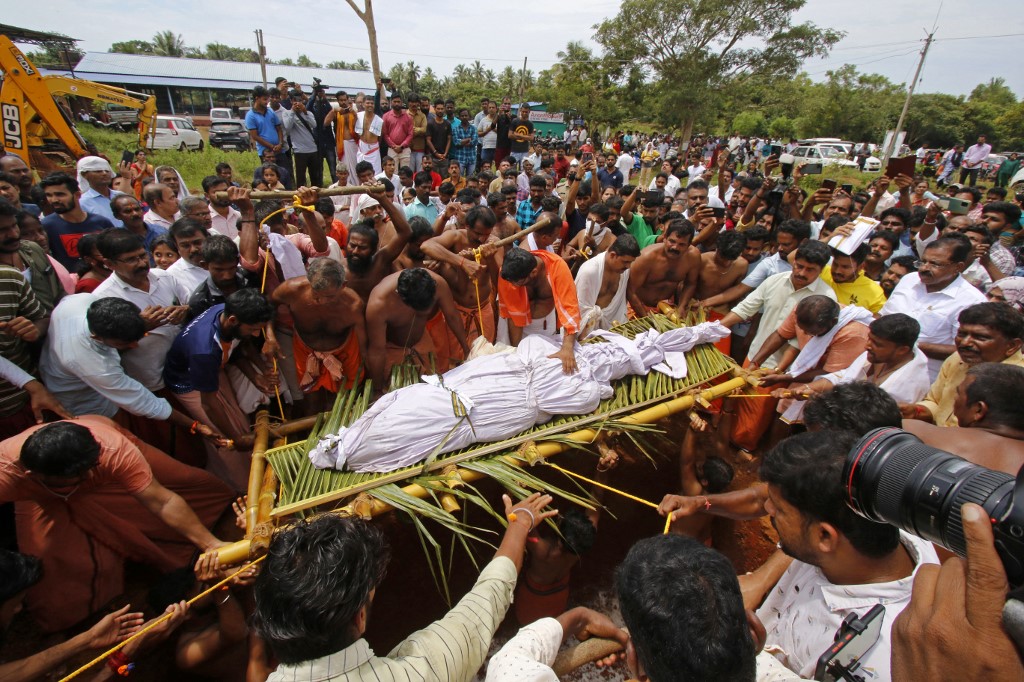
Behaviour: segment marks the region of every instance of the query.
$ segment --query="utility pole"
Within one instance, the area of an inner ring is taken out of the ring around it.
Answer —
[[[934,27],[932,32],[928,34],[912,81],[909,86],[907,96],[901,113],[890,145],[886,147],[882,164],[883,170],[886,166],[889,159],[894,152],[893,148],[904,125],[914,91],[916,87],[927,54],[935,33]]]
[[[256,35],[258,49],[258,53],[263,83],[263,87],[266,88],[268,84],[267,80],[266,61],[266,52],[265,45],[263,41],[263,33],[261,29],[258,29],[254,31]]]
[[[524,57],[524,62],[521,74],[521,77],[519,89],[519,95],[518,99],[520,104],[524,103],[523,102],[525,83],[525,78],[527,67],[527,61],[528,57]]]

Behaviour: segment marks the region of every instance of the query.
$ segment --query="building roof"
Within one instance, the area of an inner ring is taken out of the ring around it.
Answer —
[[[196,88],[247,90],[263,82],[259,63],[252,63],[99,52],[87,52],[75,68],[75,76],[100,82]],[[372,93],[376,86],[371,72],[267,64],[267,75],[270,86],[278,75],[300,84],[305,92],[310,92],[315,77],[320,79],[329,94],[339,90]]]
[[[20,28],[4,24],[0,24],[0,34],[7,36],[13,42],[42,45],[51,44],[56,44],[72,46],[79,40],[61,34]]]

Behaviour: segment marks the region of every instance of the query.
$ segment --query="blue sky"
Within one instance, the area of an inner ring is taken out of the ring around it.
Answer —
[[[80,39],[83,49],[106,51],[112,42],[152,36],[156,31],[169,29],[183,35],[187,44],[200,46],[216,41],[236,46],[254,45],[253,29],[263,28],[270,58],[297,57],[300,52],[321,63],[369,58],[365,30],[344,0],[263,1],[255,5],[182,0],[128,4],[111,0],[48,0],[44,21],[33,3],[17,3],[4,10],[5,23],[32,29],[59,31]],[[450,0],[378,0],[374,6],[383,68],[412,59],[445,75],[457,64],[481,60],[487,68],[520,67],[526,55],[534,72],[550,66],[567,41],[577,39],[593,46],[591,25],[618,12],[618,1],[527,0],[517,3],[484,3]],[[1019,48],[1024,36],[963,40],[953,38],[1024,33],[1024,18],[1013,0],[944,1],[936,39],[928,57],[918,91],[966,94],[978,83],[993,77],[1003,77],[1020,98],[1024,98],[1024,70]],[[829,58],[806,63],[805,70],[820,80],[828,69],[850,62],[864,71],[882,74],[899,83],[911,78],[920,47],[917,43],[933,25],[941,0],[809,0],[797,18],[848,32]],[[246,8],[259,7],[259,19]]]

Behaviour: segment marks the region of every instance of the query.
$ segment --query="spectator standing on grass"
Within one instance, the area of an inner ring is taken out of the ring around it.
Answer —
[[[295,167],[295,179],[298,186],[323,186],[323,166],[319,152],[319,138],[316,132],[318,128],[314,115],[306,109],[305,99],[300,90],[292,90],[290,94],[292,101],[291,109],[282,111],[284,129],[291,140]],[[308,184],[306,180],[307,174],[309,179]]]
[[[275,153],[282,151],[283,125],[278,117],[269,107],[270,95],[266,88],[259,86],[254,86],[252,93],[253,106],[245,116],[245,126],[249,133],[250,139],[257,144],[257,154],[262,158],[265,151],[269,149]]]
[[[959,181],[962,185],[969,176],[969,184],[972,188],[976,185],[978,174],[981,168],[981,164],[987,160],[992,149],[991,145],[987,144],[985,134],[978,137],[977,143],[968,148],[964,154],[960,170]]]

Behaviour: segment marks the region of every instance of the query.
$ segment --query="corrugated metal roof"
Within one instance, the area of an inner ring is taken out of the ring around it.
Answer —
[[[259,63],[251,63],[98,52],[87,52],[75,69],[75,75],[101,82],[118,82],[182,87],[228,89],[249,89],[256,84],[263,84]],[[267,64],[267,73],[270,86],[276,77],[281,76],[302,85],[305,92],[309,92],[315,77],[320,78],[328,93],[339,90],[373,92],[376,86],[371,72]]]

